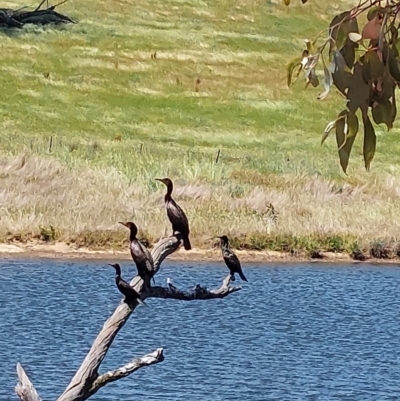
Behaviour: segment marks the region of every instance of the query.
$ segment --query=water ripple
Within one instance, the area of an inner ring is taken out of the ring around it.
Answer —
[[[400,269],[394,267],[353,265],[335,266],[313,264],[290,266],[244,266],[250,283],[244,283],[242,291],[222,300],[188,302],[148,299],[149,309],[140,306],[117,337],[104,363],[103,370],[115,368],[135,357],[164,346],[166,359],[163,363],[139,371],[132,377],[110,384],[92,399],[108,401],[129,401],[133,399],[160,400],[241,400],[254,401],[277,400],[377,400],[381,401],[398,399],[400,395],[400,350],[398,346],[400,333]],[[45,400],[54,399],[60,394],[83,359],[96,335],[121,298],[113,281],[113,271],[103,263],[93,263],[33,261],[0,261],[0,372],[0,400],[16,399],[12,392],[16,381],[15,366],[19,360]],[[227,271],[222,264],[169,264],[165,265],[157,278],[157,284],[165,284],[167,276],[173,278],[175,285],[189,288],[200,282],[211,287],[222,280]],[[123,265],[124,277],[132,275],[135,270],[130,262]]]

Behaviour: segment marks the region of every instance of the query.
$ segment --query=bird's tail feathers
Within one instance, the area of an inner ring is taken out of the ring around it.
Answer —
[[[190,250],[192,249],[190,241],[188,237],[187,237],[183,239],[184,249],[186,250]]]
[[[248,282],[247,278],[245,276],[241,270],[238,274],[239,274],[240,278],[244,281]]]

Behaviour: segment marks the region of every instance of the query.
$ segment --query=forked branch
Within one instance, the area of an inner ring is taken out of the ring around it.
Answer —
[[[139,358],[116,370],[102,374],[98,373],[100,366],[120,329],[124,326],[136,306],[126,304],[123,300],[105,323],[80,367],[63,393],[56,401],[83,401],[93,395],[102,387],[111,382],[127,376],[140,368],[161,362],[165,359],[161,348],[152,353]],[[229,287],[231,276],[226,277],[219,289],[209,290],[198,285],[191,291],[181,291],[171,285],[167,288],[159,287],[147,287],[139,276],[135,276],[130,284],[141,296],[143,300],[147,298],[163,298],[187,300],[223,298],[232,293],[238,291],[241,287]],[[156,272],[158,272],[164,259],[177,250],[182,244],[181,236],[177,235],[162,239],[155,245],[151,252]],[[15,391],[22,401],[42,401],[19,363],[17,369],[19,381]]]
[[[231,276],[229,274],[224,280],[220,288],[212,290],[196,285],[192,290],[188,291],[179,290],[170,283],[169,284],[169,288],[155,286],[150,288],[147,298],[153,298],[174,299],[187,301],[198,300],[207,300],[220,298],[224,298],[230,294],[240,290],[242,287],[230,287]]]
[[[14,390],[21,400],[26,401],[42,401],[30,380],[22,367],[20,363],[17,363],[17,368],[18,382]]]
[[[107,384],[117,380],[121,379],[130,375],[134,372],[143,367],[150,366],[157,363],[164,361],[163,349],[159,348],[154,352],[135,359],[127,364],[113,371],[109,371],[99,376],[94,382],[89,392],[88,397],[89,397],[96,393],[99,389]]]

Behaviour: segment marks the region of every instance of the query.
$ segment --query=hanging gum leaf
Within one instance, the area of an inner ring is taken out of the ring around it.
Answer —
[[[388,51],[387,57],[385,57],[391,75],[396,82],[400,82],[400,68],[399,63],[396,57],[394,49],[388,48],[387,53]]]
[[[339,14],[333,18],[329,26],[329,32],[330,36],[336,43],[336,47],[339,51],[344,44],[347,38],[348,32],[346,32],[346,26],[347,21],[343,22],[345,19],[349,18],[350,14],[349,10]]]
[[[352,79],[353,75],[350,70],[347,66],[345,61],[341,53],[337,49],[333,53],[332,63],[330,67],[332,74],[333,82],[337,89],[346,97],[346,90],[349,86]]]
[[[347,97],[348,101],[347,106],[350,111],[355,113],[359,107],[363,111],[367,110],[369,104],[370,94],[370,89],[369,85],[365,83],[363,76],[363,70],[364,66],[360,64],[356,64],[354,68],[354,72],[350,81],[347,93]]]
[[[387,68],[385,68],[383,76],[381,80],[382,88],[379,99],[378,101],[381,103],[385,102],[391,98],[392,98],[396,87],[395,82],[393,78]]]
[[[329,46],[329,56],[332,57],[334,50],[339,50],[341,53],[348,67],[352,68],[356,57],[355,50],[359,47],[358,43],[354,43],[349,37],[349,33],[356,34],[359,32],[358,22],[356,18],[350,18],[350,12],[346,11],[334,17],[329,26],[329,32],[332,39]]]
[[[357,134],[359,129],[359,124],[357,116],[353,113],[349,112],[347,115],[347,121],[346,119],[347,127],[347,133],[345,133],[345,137],[342,145],[338,148],[339,156],[340,160],[347,160],[348,164],[348,162],[353,145]],[[347,170],[347,164],[346,165]]]
[[[324,91],[316,98],[319,100],[324,100],[328,95],[330,91],[331,87],[333,83],[333,79],[332,75],[330,71],[326,66],[324,62]]]
[[[346,110],[339,113],[337,122],[336,123],[336,140],[338,149],[340,164],[344,173],[347,174],[347,169],[350,155],[358,129],[358,120],[355,114],[351,113]],[[346,123],[348,128],[347,136],[345,132],[345,127]],[[351,137],[348,137],[348,135],[351,131],[353,133]],[[352,116],[349,118],[350,114]]]
[[[380,124],[385,123],[389,131],[393,127],[392,112],[392,103],[388,100],[387,100],[383,103],[379,103],[375,102],[371,108],[372,116],[375,123],[379,125]]]
[[[355,113],[349,112],[348,112],[346,121],[347,125],[347,134],[345,131],[345,138],[342,144],[339,148],[339,152],[342,149],[346,149],[346,145],[350,145],[350,149],[347,149],[349,155],[356,136],[358,132],[359,128],[359,124],[358,119]]]
[[[374,128],[371,122],[367,113],[363,113],[364,135],[363,154],[365,165],[367,172],[370,168],[370,164],[374,157],[376,148],[376,136]]]
[[[302,57],[296,57],[290,61],[287,67],[287,83],[288,87],[290,87],[293,81],[293,73],[296,67],[299,67],[301,70],[302,64],[301,65]]]
[[[329,135],[332,129],[336,127],[337,121],[338,120],[334,120],[334,121],[329,122],[326,127],[322,136],[321,143],[322,146],[323,144]]]
[[[392,103],[391,114],[391,121],[394,122],[396,118],[397,114],[397,109],[396,98],[395,91],[393,91]]]
[[[384,74],[384,66],[377,53],[375,50],[370,50],[365,53],[365,59],[370,69],[371,78],[375,80],[382,79],[382,78]]]

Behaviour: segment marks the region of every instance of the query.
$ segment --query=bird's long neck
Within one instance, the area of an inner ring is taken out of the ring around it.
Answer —
[[[121,270],[119,266],[114,267],[115,269],[115,277],[116,279],[121,277]]]
[[[172,200],[172,196],[173,186],[172,182],[169,182],[167,186],[167,193],[166,193],[164,198],[165,202],[168,202]]]
[[[221,241],[221,249],[224,250],[228,250],[230,249],[229,242],[225,241]]]
[[[136,233],[131,230],[130,233],[130,242],[132,242],[136,240],[137,239],[136,237]]]

